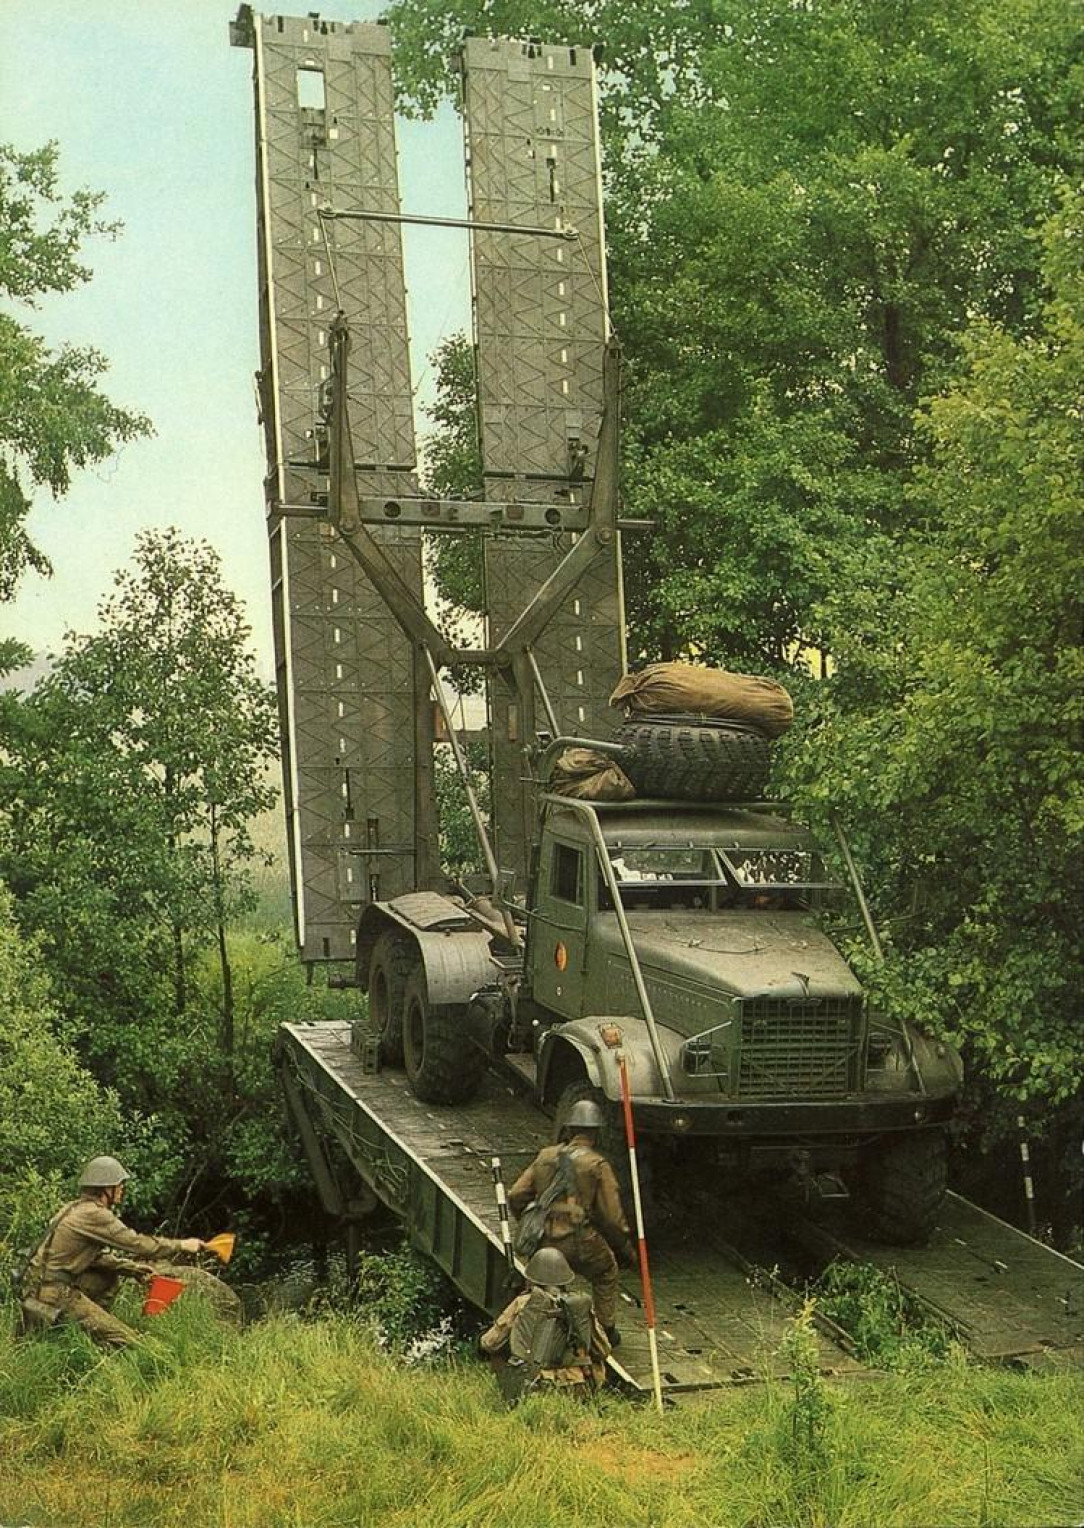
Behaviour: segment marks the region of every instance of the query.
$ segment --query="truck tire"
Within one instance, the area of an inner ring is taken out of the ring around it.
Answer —
[[[402,1032],[404,1064],[411,1090],[418,1099],[426,1103],[457,1104],[468,1101],[476,1093],[485,1069],[485,1055],[466,1037],[461,1010],[429,1004],[424,969],[420,963],[416,963],[405,985]]]
[[[377,938],[372,951],[368,971],[369,1021],[379,1040],[381,1060],[387,1064],[401,1065],[403,1061],[403,1018],[406,984],[416,959],[406,941],[389,931]]]
[[[947,1139],[943,1130],[937,1129],[881,1140],[869,1148],[860,1169],[858,1201],[866,1216],[865,1226],[877,1239],[893,1245],[924,1245],[935,1227],[947,1186]]]
[[[614,1169],[621,1195],[622,1203],[633,1239],[636,1234],[630,1164],[621,1108],[609,1100],[602,1091],[584,1078],[565,1087],[558,1099],[555,1112],[556,1135],[559,1140],[565,1120],[574,1104],[586,1099],[598,1104],[603,1112],[605,1123],[596,1138],[597,1148]],[[654,1220],[653,1176],[644,1141],[638,1142],[637,1158],[642,1212],[648,1225]]]
[[[615,740],[623,749],[621,765],[640,796],[696,801],[754,800],[764,795],[770,767],[770,741],[755,728],[726,721],[709,721],[696,717],[661,717],[628,719],[618,730]]]

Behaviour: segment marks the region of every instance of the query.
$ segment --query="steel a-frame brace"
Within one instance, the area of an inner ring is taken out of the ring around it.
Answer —
[[[466,663],[502,670],[516,697],[527,737],[532,736],[536,691],[552,728],[556,725],[553,708],[531,648],[556,613],[599,559],[613,555],[617,527],[620,384],[620,349],[614,340],[607,345],[603,368],[604,398],[596,467],[589,500],[587,526],[504,634],[491,646],[467,649],[450,645],[368,529],[361,516],[354,462],[346,381],[350,339],[346,318],[340,311],[330,328],[331,381],[330,388],[329,522],[427,666],[430,683],[451,734],[451,723],[437,669]],[[453,756],[467,795],[494,899],[501,902],[500,870],[475,800],[466,761],[452,734]],[[518,934],[506,910],[506,932],[513,944],[518,943]]]
[[[449,644],[365,524],[361,512],[355,470],[346,381],[350,339],[346,316],[340,312],[330,326],[331,370],[329,520],[355,560],[381,596],[405,636],[428,651],[437,665],[443,667],[465,664],[500,667],[513,673],[559,608],[596,560],[611,553],[617,531],[620,383],[620,350],[615,340],[607,344],[604,361],[604,402],[595,476],[592,484],[586,527],[540,589],[530,599],[510,628],[492,646],[464,649]],[[470,501],[451,501],[452,506],[469,507]]]

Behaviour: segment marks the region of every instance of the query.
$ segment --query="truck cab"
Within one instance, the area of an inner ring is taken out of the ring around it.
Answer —
[[[952,1113],[963,1070],[956,1051],[872,1010],[862,985],[824,927],[824,916],[844,898],[811,834],[775,807],[647,801],[603,806],[551,796],[543,801],[535,876],[529,901],[522,1002],[533,1016],[537,1087],[541,1100],[558,1111],[587,1088],[611,1102],[620,1097],[617,1048],[624,1053],[640,1130],[654,1137],[715,1139],[721,1156],[746,1167],[799,1161],[810,1175],[844,1177],[878,1203],[903,1240],[918,1240],[944,1187],[945,1123]],[[899,1203],[902,1173],[907,1209]],[[883,1187],[886,1163],[893,1188]]]

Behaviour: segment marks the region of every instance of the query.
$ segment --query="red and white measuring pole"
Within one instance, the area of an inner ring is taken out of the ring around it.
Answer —
[[[615,1048],[621,1083],[623,1112],[633,1194],[635,1223],[645,1317],[648,1335],[655,1403],[660,1415],[664,1411],[657,1341],[655,1310],[645,1233],[636,1149],[635,1131],[626,1059],[620,1044],[620,1030]],[[607,1044],[613,1043],[604,1035]]]

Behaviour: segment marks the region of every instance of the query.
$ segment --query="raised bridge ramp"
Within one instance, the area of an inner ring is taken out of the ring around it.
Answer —
[[[399,1070],[366,1071],[351,1048],[349,1023],[287,1024],[281,1031],[280,1060],[292,1109],[301,1107],[321,1140],[332,1139],[379,1199],[404,1221],[414,1243],[436,1261],[468,1301],[494,1315],[511,1296],[489,1163],[499,1155],[508,1185],[551,1137],[552,1121],[497,1078],[489,1075],[477,1100],[449,1109],[419,1103]],[[651,1249],[663,1391],[672,1397],[787,1374],[779,1348],[791,1307],[753,1280],[705,1238],[661,1241]],[[616,1375],[635,1390],[651,1392],[651,1373],[637,1275],[622,1273],[622,1343],[610,1363]],[[817,1333],[822,1373],[844,1377],[867,1372],[827,1337]]]

